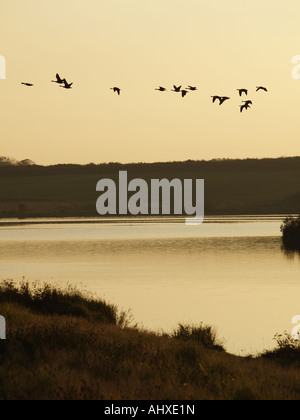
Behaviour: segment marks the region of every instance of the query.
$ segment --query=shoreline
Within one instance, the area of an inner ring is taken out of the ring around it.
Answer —
[[[149,223],[150,224],[180,223],[185,222],[186,217],[170,216],[139,216],[135,216],[95,217],[69,217],[37,217],[15,218],[16,217],[8,218],[0,218],[0,227],[30,225],[41,225],[64,224],[114,224],[118,223],[122,224],[131,223],[138,224],[140,223],[145,224]],[[283,219],[289,216],[295,217],[298,215],[276,214],[262,215],[254,214],[252,215],[209,215],[204,218],[204,223],[243,223],[259,221],[266,222],[272,222],[283,221]]]
[[[277,349],[254,356],[240,356],[227,353],[212,327],[207,325],[180,325],[170,334],[149,331],[132,324],[128,314],[119,312],[116,306],[81,295],[73,289],[65,291],[49,287],[30,289],[25,284],[18,290],[13,282],[5,284],[0,283],[0,294],[1,310],[7,321],[7,340],[0,340],[1,371],[6,380],[0,382],[0,399],[48,399],[129,400],[208,400],[300,400],[299,381],[300,368],[299,357],[300,345],[292,343],[288,337],[279,336]]]

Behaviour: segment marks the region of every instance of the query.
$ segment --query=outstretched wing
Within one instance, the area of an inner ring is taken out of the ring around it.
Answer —
[[[225,101],[231,99],[228,97],[223,97],[221,98],[220,99],[220,105],[222,105]]]
[[[266,88],[262,86],[258,87],[257,88],[257,92],[260,90],[262,90],[266,92],[268,92],[267,88]]]

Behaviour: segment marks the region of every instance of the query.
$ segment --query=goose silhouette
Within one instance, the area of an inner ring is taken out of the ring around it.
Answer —
[[[163,87],[159,86],[161,87],[154,89],[158,91],[163,92],[167,91],[167,89]]]
[[[244,93],[247,97],[248,93],[248,90],[246,89],[237,89],[239,92],[240,98]]]
[[[220,104],[221,106],[225,101],[230,100],[230,97],[221,97]]]
[[[181,90],[182,86],[176,87],[178,86],[173,85],[174,89],[171,91],[175,92],[179,92],[177,93],[181,92]]]
[[[191,86],[189,85],[187,89],[188,90],[193,91],[197,91],[197,87]]]
[[[221,105],[226,101],[230,99],[230,97],[224,97],[216,96],[212,96],[213,100],[213,104],[216,100],[219,100],[219,105]]]
[[[71,89],[73,84],[74,83],[68,83],[66,79],[64,79],[63,84],[64,82],[64,86],[59,86],[65,89]]]
[[[243,101],[247,107],[253,104],[254,103],[250,100],[246,100],[248,101]]]
[[[56,75],[56,80],[52,80],[51,82],[59,84],[64,84],[65,80],[66,79],[61,79],[58,73]]]
[[[181,93],[183,98],[187,95],[188,91],[186,90],[182,90]]]
[[[257,92],[261,90],[267,92],[268,92],[267,88],[263,87],[264,86],[260,86],[256,88],[256,92]]]
[[[21,84],[27,86],[28,87],[30,87],[35,86],[33,84],[29,83],[22,82]]]
[[[249,103],[246,102],[245,104],[240,106],[240,110],[241,114],[244,110],[248,110],[248,108],[251,108]]]
[[[114,87],[110,89],[112,90],[119,95],[120,95],[121,91],[121,89],[117,87]]]
[[[222,101],[220,100],[223,99],[219,96],[212,96],[213,99],[212,100],[214,104],[216,100]]]

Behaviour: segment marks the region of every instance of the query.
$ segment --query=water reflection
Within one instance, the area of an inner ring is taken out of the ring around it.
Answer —
[[[297,258],[299,258],[300,260],[300,250],[296,249],[289,248],[283,245],[282,244],[281,249],[284,254],[289,260],[293,260]]]
[[[242,349],[250,354],[273,346],[273,336],[278,332],[291,329],[291,318],[300,312],[300,283],[299,276],[300,260],[282,251],[280,233],[280,220],[232,221],[223,221],[218,218],[216,222],[212,221],[192,230],[181,223],[117,223],[68,225],[64,224],[13,226],[0,228],[0,279],[22,280],[23,276],[29,281],[42,281],[78,284],[124,309],[131,308],[136,321],[151,329],[170,331],[180,322],[201,323],[215,324],[221,337],[225,338],[227,350],[239,354]]]

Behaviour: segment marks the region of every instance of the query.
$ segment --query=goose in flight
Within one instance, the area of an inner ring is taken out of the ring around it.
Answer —
[[[31,87],[34,86],[34,85],[30,83],[26,83],[22,82],[21,84],[27,86],[27,87]]]
[[[183,98],[187,95],[188,91],[186,90],[182,90],[181,93]]]
[[[212,96],[213,100],[213,102],[214,104],[216,100],[222,101],[220,100],[223,99],[219,96]]]
[[[56,76],[56,80],[52,80],[51,82],[59,84],[64,84],[65,80],[66,79],[61,79],[61,78],[57,72]]]
[[[167,91],[167,89],[163,87],[160,86],[160,87],[156,89],[154,89],[158,91],[163,92]]]
[[[120,95],[121,91],[121,89],[117,87],[114,87],[110,89],[112,90],[119,95]]]
[[[247,107],[248,107],[254,103],[250,100],[246,100],[248,101],[243,101]]]
[[[245,104],[240,106],[240,110],[241,114],[244,110],[248,110],[248,108],[251,108],[249,103],[247,102],[245,102]],[[249,102],[253,103],[250,101],[249,101]]]
[[[236,89],[239,91],[239,95],[242,96],[244,93],[247,97],[248,93],[248,90],[246,89]]]
[[[193,91],[197,91],[197,87],[191,86],[189,85],[187,89],[188,90]]]
[[[212,96],[213,100],[213,104],[216,100],[219,100],[219,105],[221,105],[226,101],[230,99],[230,97],[224,97],[216,96]]]
[[[230,100],[230,97],[221,97],[220,104],[221,106],[225,101]]]
[[[171,91],[176,92],[181,92],[181,90],[182,86],[176,87],[178,86],[173,85],[174,89]]]
[[[259,86],[258,88],[257,86],[256,92],[260,91],[261,90],[267,92],[268,92],[267,88],[263,87],[264,86]]]
[[[71,89],[73,84],[74,83],[68,83],[65,78],[63,82],[64,84],[64,86],[59,86],[66,89]]]

